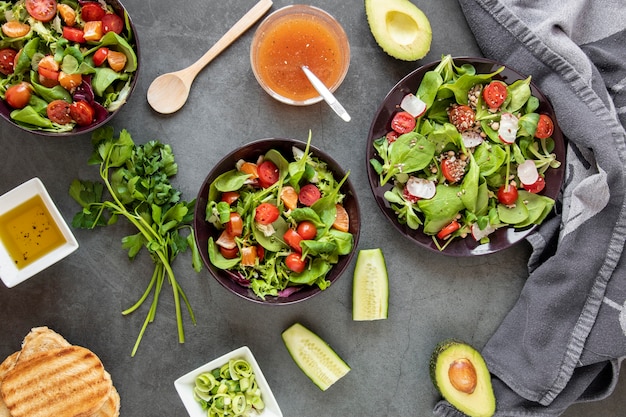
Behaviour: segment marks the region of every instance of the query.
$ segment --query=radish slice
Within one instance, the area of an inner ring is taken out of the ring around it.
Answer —
[[[409,113],[416,118],[421,116],[425,113],[426,109],[426,103],[424,102],[418,97],[413,94],[407,94],[402,100],[400,106],[403,110]]]
[[[465,147],[470,148],[476,147],[477,146],[481,144],[484,140],[484,139],[479,133],[474,131],[466,130],[461,134]]]
[[[474,223],[471,228],[471,231],[472,235],[476,241],[480,241],[482,239],[495,231],[495,227],[494,229],[489,222],[485,228],[481,230],[478,224]]]
[[[433,198],[436,192],[436,186],[434,182],[429,180],[411,176],[408,180],[406,184],[406,190],[413,196],[423,199],[429,199]]]
[[[522,164],[518,165],[517,172],[518,177],[523,185],[530,185],[535,183],[539,179],[539,174],[534,161],[532,160],[525,160]]]
[[[502,113],[498,133],[499,138],[506,144],[511,144],[515,142],[516,137],[518,129],[518,118],[510,113]]]

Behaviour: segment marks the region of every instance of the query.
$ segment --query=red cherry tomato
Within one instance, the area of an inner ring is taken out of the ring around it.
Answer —
[[[540,175],[535,183],[527,185],[526,184],[522,184],[523,188],[527,191],[533,193],[538,193],[542,191],[545,187],[545,179],[541,176]]]
[[[5,95],[5,99],[8,104],[12,107],[18,109],[24,108],[28,104],[31,97],[31,86],[26,82],[21,82],[11,86],[6,90]]]
[[[450,235],[460,228],[460,224],[455,220],[454,219],[451,223],[444,227],[438,232],[437,237],[442,240],[446,239],[446,238],[450,237]]]
[[[81,100],[73,103],[70,106],[70,115],[73,120],[80,126],[87,126],[93,123],[95,113],[91,105],[85,101]]]
[[[26,8],[29,14],[35,19],[43,22],[47,22],[51,20],[55,17],[57,9],[57,0],[26,0],[25,3]]]
[[[517,201],[518,195],[518,191],[516,187],[510,184],[506,185],[506,184],[500,187],[498,191],[497,195],[499,202],[505,205],[513,205]]]
[[[70,115],[70,103],[63,100],[54,100],[48,104],[47,109],[47,116],[52,122],[64,125],[72,122],[72,119]]]
[[[101,47],[94,53],[93,58],[94,65],[99,66],[100,66],[105,62],[107,58],[109,53],[109,49],[106,47]]]
[[[224,192],[221,197],[221,201],[223,201],[230,205],[231,205],[235,202],[236,202],[239,197],[239,193],[235,191],[230,191],[228,192]]]
[[[549,137],[553,134],[554,130],[554,124],[552,120],[549,116],[545,114],[540,114],[539,119],[535,133],[535,137],[541,139],[545,139]]]
[[[398,137],[398,133],[392,130],[393,131],[389,131],[386,135],[386,138],[388,142],[388,143],[392,143],[396,141]]]
[[[294,272],[299,273],[303,272],[306,267],[306,262],[302,259],[300,255],[296,253],[290,253],[285,259],[285,263],[288,268]]]
[[[399,134],[404,134],[410,132],[415,128],[416,124],[416,119],[408,112],[403,111],[395,114],[391,122],[391,129]]]
[[[111,31],[119,35],[124,28],[124,23],[122,19],[116,14],[112,13],[107,13],[101,18],[103,31],[105,34]]]
[[[315,238],[317,234],[317,229],[315,225],[310,221],[305,220],[299,223],[296,229],[297,233],[305,240],[311,240]]]
[[[493,81],[483,88],[483,98],[488,107],[494,109],[498,108],[504,103],[506,99],[508,94],[506,85],[499,81]]]
[[[466,105],[454,105],[448,110],[448,115],[450,123],[456,127],[459,132],[462,132],[469,129],[473,126],[475,119],[475,114],[474,110],[470,107]]]
[[[81,16],[84,21],[97,21],[101,20],[105,15],[106,11],[96,2],[87,3],[82,6],[81,11]]]
[[[294,250],[299,253],[303,252],[302,251],[302,247],[301,249],[300,243],[303,239],[296,231],[292,229],[288,229],[284,234],[283,237],[284,241]]]
[[[298,197],[300,202],[304,205],[309,207],[315,203],[315,202],[321,198],[321,193],[319,189],[313,184],[307,184],[301,188]]]
[[[258,167],[259,183],[263,188],[267,188],[277,182],[279,178],[279,171],[276,165],[272,161],[266,160],[259,164]]]
[[[266,225],[270,224],[277,220],[280,215],[279,209],[274,205],[270,203],[262,203],[256,207],[255,214],[255,221],[261,224]]]
[[[72,42],[80,43],[84,43],[85,41],[84,34],[83,30],[77,28],[66,26],[64,26],[63,29],[63,34],[62,34],[64,38]]]
[[[463,177],[465,172],[460,160],[456,158],[453,160],[446,158],[441,161],[441,170],[444,177],[448,182],[452,183],[456,183],[460,181]]]
[[[4,48],[0,50],[0,73],[5,75],[9,75],[13,73],[16,61],[17,51],[12,48]]]
[[[232,237],[241,236],[243,229],[243,222],[242,218],[239,214],[235,212],[231,212],[229,221],[226,226],[226,230]]]
[[[237,246],[233,248],[226,248],[222,246],[219,246],[220,253],[221,253],[224,258],[229,259],[233,259],[237,257],[239,253],[239,250]]]

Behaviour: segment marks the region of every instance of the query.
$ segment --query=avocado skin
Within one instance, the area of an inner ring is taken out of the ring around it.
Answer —
[[[415,61],[424,57],[430,50],[432,39],[432,28],[426,15],[409,0],[364,0],[366,16],[372,35],[381,49],[394,58],[405,61]],[[403,43],[411,36],[415,36],[412,43]]]
[[[491,377],[486,364],[480,353],[472,346],[458,339],[450,338],[438,343],[432,352],[429,365],[431,381],[443,398],[460,411],[470,417],[490,417],[495,413],[496,401],[491,382]],[[477,373],[478,388],[471,394],[459,394],[452,386],[447,377],[448,370],[439,368],[461,358],[470,359]],[[452,357],[447,358],[448,354]]]

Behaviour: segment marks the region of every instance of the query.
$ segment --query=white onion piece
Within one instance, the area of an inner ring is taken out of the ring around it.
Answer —
[[[432,181],[421,178],[411,176],[408,180],[406,184],[406,188],[409,193],[414,196],[420,198],[425,199],[429,199],[433,198],[436,192],[436,184]]]
[[[481,144],[484,140],[484,138],[477,132],[469,130],[466,130],[461,134],[465,147],[469,148],[473,148]]]
[[[516,137],[518,129],[518,118],[514,115],[510,113],[502,113],[498,133],[499,138],[506,144],[511,144],[515,142]]]
[[[537,170],[535,162],[532,160],[525,160],[522,164],[518,165],[517,169],[517,173],[518,177],[523,184],[528,185],[534,184],[538,180],[539,176],[538,170]]]
[[[489,222],[485,228],[481,230],[478,224],[474,223],[471,228],[471,231],[472,235],[476,241],[480,241],[482,239],[495,231],[495,227],[494,229]]]
[[[426,103],[424,102],[418,97],[413,94],[408,94],[401,100],[400,106],[402,109],[410,114],[414,117],[419,117],[425,113],[426,109]]]

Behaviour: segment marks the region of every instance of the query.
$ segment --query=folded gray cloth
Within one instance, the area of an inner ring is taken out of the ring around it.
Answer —
[[[497,402],[496,416],[554,416],[562,414],[567,407],[576,402],[599,400],[612,393],[618,377],[621,359],[626,356],[626,259],[623,254],[626,235],[625,191],[626,121],[626,2],[622,0],[571,0],[564,2],[533,0],[458,0],[484,55],[529,75],[550,100],[555,110],[560,127],[569,141],[561,213],[528,238],[534,249],[529,262],[529,277],[516,304],[482,351],[492,375]],[[434,414],[440,416],[461,416],[443,400],[435,406]]]

